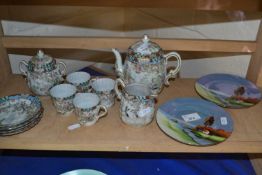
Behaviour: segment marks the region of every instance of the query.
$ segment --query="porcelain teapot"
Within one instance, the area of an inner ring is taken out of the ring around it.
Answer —
[[[181,67],[181,59],[179,54],[175,52],[171,52],[166,54],[165,55],[162,49],[159,45],[151,41],[146,34],[144,37],[141,42],[140,40],[128,48],[127,55],[124,65],[122,65],[122,59],[120,54],[117,49],[112,49],[113,53],[115,54],[116,60],[115,66],[117,75],[127,84],[132,83],[141,83],[145,84],[150,87],[153,94],[158,94],[162,91],[163,84],[169,85],[169,78],[175,78]],[[168,58],[175,57],[177,61],[177,65],[176,68],[171,70],[167,73]]]
[[[58,84],[63,81],[63,76],[66,75],[66,67],[65,63],[59,61],[56,65],[56,60],[50,56],[45,54],[42,50],[38,50],[37,55],[31,58],[29,62],[23,61],[22,60],[19,64],[19,69],[22,74],[26,76],[28,86],[32,91],[34,93],[38,95],[49,95],[49,91],[54,85]]]

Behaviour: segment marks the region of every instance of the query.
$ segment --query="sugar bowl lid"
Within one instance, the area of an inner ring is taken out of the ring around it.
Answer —
[[[35,72],[48,72],[54,70],[55,68],[56,61],[50,56],[45,54],[42,50],[38,50],[37,54],[31,58],[31,59],[28,64],[28,67],[29,71]]]
[[[146,62],[150,62],[160,60],[163,58],[163,51],[161,47],[157,44],[151,41],[147,35],[144,35],[143,39],[137,42],[131,46],[129,48],[127,53],[127,57],[131,59],[130,61],[135,62],[140,61],[136,59],[143,58],[148,58],[148,61]],[[151,59],[155,58],[154,59],[154,60]],[[158,60],[155,60],[156,59]]]

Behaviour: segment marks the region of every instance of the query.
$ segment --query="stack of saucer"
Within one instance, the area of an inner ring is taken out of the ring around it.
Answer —
[[[40,100],[38,97],[27,94],[16,94],[18,95],[5,96],[7,97],[0,98],[0,136],[5,136],[17,134],[28,130],[35,126],[41,120],[43,113],[43,108]]]

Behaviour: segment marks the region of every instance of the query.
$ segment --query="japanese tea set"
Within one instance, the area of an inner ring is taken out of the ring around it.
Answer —
[[[247,80],[237,76],[225,74],[212,74],[202,77],[195,82],[195,91],[202,97],[207,100],[192,98],[175,98],[159,106],[157,113],[155,107],[156,99],[163,89],[164,85],[169,85],[169,78],[175,78],[181,67],[181,59],[179,53],[173,52],[165,54],[160,46],[149,39],[147,35],[144,35],[143,39],[135,43],[128,48],[124,64],[122,64],[122,60],[120,52],[114,48],[112,50],[116,58],[115,66],[118,79],[114,80],[110,78],[100,77],[91,77],[87,72],[74,72],[66,75],[66,65],[62,62],[58,62],[50,56],[39,50],[36,56],[32,57],[29,62],[22,61],[19,65],[20,72],[26,77],[28,86],[34,94],[42,96],[51,96],[52,101],[57,113],[62,114],[59,116],[67,116],[74,111],[78,121],[77,126],[89,126],[93,125],[102,117],[107,115],[108,109],[115,104],[115,96],[120,100],[120,117],[124,123],[133,126],[144,126],[150,123],[156,113],[156,120],[161,130],[171,137],[183,143],[194,145],[203,146],[216,144],[221,142],[228,138],[233,130],[233,122],[229,113],[219,106],[233,108],[249,107],[258,103],[261,99],[261,92],[256,86]],[[42,119],[44,109],[39,98],[35,96],[27,94],[16,95],[0,98],[0,135],[11,135],[23,132],[35,126]],[[172,57],[176,58],[176,68],[167,71],[168,59]],[[69,130],[77,128],[73,124],[69,128]]]
[[[20,72],[26,77],[27,85],[34,94],[41,96],[51,96],[53,104],[57,112],[63,116],[67,116],[74,111],[78,119],[79,124],[85,126],[90,126],[96,123],[99,118],[107,115],[107,109],[114,105],[115,101],[115,95],[120,101],[120,116],[123,122],[129,125],[138,126],[143,126],[151,122],[155,113],[155,99],[162,89],[164,84],[169,85],[169,79],[175,77],[181,66],[181,58],[176,52],[164,53],[160,46],[150,40],[146,34],[142,40],[129,47],[124,65],[122,65],[122,59],[117,49],[112,49],[117,61],[115,65],[118,79],[114,80],[110,78],[98,77],[91,77],[87,72],[73,72],[66,76],[66,65],[62,62],[58,62],[50,56],[45,54],[42,50],[38,51],[36,56],[34,56],[27,62],[22,60],[19,65]],[[170,57],[175,57],[177,61],[177,67],[167,73],[167,62]],[[34,115],[30,113],[30,117],[25,118],[22,122],[30,121],[33,117],[40,119],[40,114],[36,111]],[[15,124],[19,124],[19,116],[14,118]],[[20,95],[22,96],[35,98],[39,97],[26,94],[24,95]],[[1,120],[6,121],[4,117],[9,115],[3,115]],[[11,105],[6,103],[6,107]],[[42,105],[37,105],[42,109]],[[0,136],[1,134],[1,124],[0,126]],[[26,111],[25,115],[30,112]]]

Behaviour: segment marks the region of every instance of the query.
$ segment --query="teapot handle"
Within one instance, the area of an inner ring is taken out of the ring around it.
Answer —
[[[164,56],[166,59],[166,63],[167,63],[169,58],[174,57],[177,59],[177,64],[176,68],[169,71],[165,79],[165,85],[169,85],[169,79],[171,78],[175,78],[175,76],[179,71],[181,67],[181,59],[180,55],[176,52],[171,52],[169,53],[164,55]]]
[[[61,72],[63,76],[65,76],[67,71],[66,64],[63,62],[58,62],[59,69]],[[61,65],[61,66],[60,67],[60,65]]]
[[[27,62],[23,60],[23,62],[22,60],[19,64],[19,69],[22,74],[26,76],[27,76],[28,67],[28,63]],[[23,68],[26,67],[26,70]]]
[[[118,99],[122,99],[123,95],[123,92],[120,92],[119,88],[119,84],[122,88],[125,88],[126,85],[124,83],[122,79],[118,78],[117,80],[116,78],[115,84],[115,89],[114,87],[115,91],[116,94]]]

